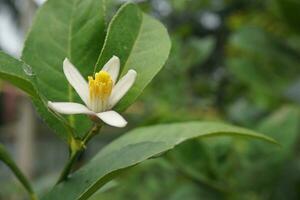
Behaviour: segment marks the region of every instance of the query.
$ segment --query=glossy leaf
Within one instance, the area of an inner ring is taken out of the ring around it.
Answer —
[[[32,74],[30,66],[29,66],[23,62],[16,59],[0,51],[0,78],[10,82],[12,84],[24,91],[33,97],[37,97],[37,94],[35,89],[31,81],[33,74]]]
[[[61,138],[67,141],[70,135],[66,123],[64,123],[56,117],[53,113],[49,113],[47,106],[47,102],[45,102],[38,92],[36,88],[36,76],[29,65],[8,55],[3,52],[0,52],[0,78],[9,82],[15,86],[19,88],[28,94],[31,98],[36,107],[36,108],[43,117],[45,121],[52,125],[51,127],[60,134]]]
[[[132,131],[115,140],[103,149],[86,165],[76,172],[66,181],[54,187],[54,189],[43,198],[44,200],[57,199],[64,193],[64,200],[86,199],[99,189],[103,185],[114,177],[118,173],[127,168],[135,165],[152,157],[158,156],[165,152],[170,150],[179,144],[188,140],[198,137],[208,137],[224,135],[229,136],[236,136],[260,139],[272,143],[276,143],[273,139],[258,133],[245,129],[220,123],[212,122],[187,122],[185,123],[178,123],[162,125],[158,125],[150,127],[139,128]]]
[[[295,174],[298,174],[297,161],[293,161],[295,155],[294,152],[298,145],[297,140],[299,137],[299,125],[300,115],[299,108],[292,106],[285,106],[270,114],[260,121],[257,130],[262,131],[267,135],[274,138],[279,142],[280,140],[281,148],[267,148],[264,144],[256,142],[246,143],[237,145],[236,149],[239,155],[238,159],[237,155],[230,160],[230,164],[232,173],[230,175],[234,181],[234,184],[230,186],[236,190],[234,191],[243,191],[243,194],[259,194],[264,197],[271,196],[275,198],[274,193],[278,193],[277,196],[283,196],[287,199],[296,199],[298,188],[293,186],[293,180],[295,180]],[[224,172],[222,176],[226,178],[226,183],[230,184],[230,179],[227,174],[227,179]],[[263,176],[257,176],[257,174],[263,174]],[[224,164],[219,166],[219,170]],[[238,197],[238,199],[242,199],[242,197]],[[237,165],[237,158],[239,161]],[[288,173],[285,172],[287,169]]]
[[[137,98],[152,79],[160,70],[162,68],[168,57],[171,45],[167,31],[162,24],[148,15],[143,13],[135,4],[129,4],[124,5],[113,18],[109,26],[104,46],[99,59],[97,63],[95,71],[100,70],[107,61],[114,55],[118,56],[121,61],[121,76],[125,74],[130,69],[135,69],[137,72],[137,79],[133,87],[117,106],[117,110],[125,110]]]
[[[105,5],[102,0],[87,0],[83,1],[77,0],[49,0],[40,9],[34,21],[33,25],[25,43],[22,58],[25,62],[31,66],[37,77],[37,85],[40,92],[47,100],[56,101],[64,101],[81,102],[77,94],[68,83],[63,73],[62,67],[64,58],[68,57],[72,62],[84,76],[92,75],[94,67],[100,53],[104,38],[104,13]],[[68,121],[76,130],[76,136],[82,136],[90,125],[90,120],[84,116],[68,116]],[[44,117],[48,113],[43,113]],[[64,130],[59,131],[64,133]]]

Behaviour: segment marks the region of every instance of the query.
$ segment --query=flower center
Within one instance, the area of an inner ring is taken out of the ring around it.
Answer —
[[[97,111],[105,109],[105,108],[107,101],[107,100],[111,93],[113,85],[113,82],[109,73],[105,71],[101,71],[97,73],[96,73],[94,78],[91,76],[88,77],[89,87],[89,89],[90,103],[93,110]]]

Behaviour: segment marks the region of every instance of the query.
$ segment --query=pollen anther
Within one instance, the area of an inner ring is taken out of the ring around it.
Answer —
[[[109,73],[101,70],[101,71],[95,74],[95,78],[94,78],[91,76],[88,77],[89,85],[90,100],[93,101],[102,100],[100,101],[105,101],[110,95],[112,90],[113,84],[113,82]]]

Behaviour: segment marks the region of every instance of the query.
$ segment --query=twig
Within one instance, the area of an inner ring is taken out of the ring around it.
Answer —
[[[72,154],[71,155],[68,161],[64,167],[63,170],[60,175],[58,180],[56,184],[60,183],[61,182],[67,178],[69,174],[72,169],[73,164],[74,164],[78,157],[81,151],[78,151]]]
[[[77,159],[80,154],[80,153],[84,151],[86,147],[86,145],[91,138],[98,133],[101,127],[101,125],[97,123],[87,132],[87,133],[82,140],[77,140],[73,138],[71,142],[70,143],[70,157],[68,161],[64,167],[62,171],[56,184],[60,183],[61,182],[67,178],[71,171],[73,166],[77,160]]]

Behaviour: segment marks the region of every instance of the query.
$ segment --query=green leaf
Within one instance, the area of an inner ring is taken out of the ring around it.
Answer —
[[[37,199],[33,190],[32,187],[27,179],[11,158],[9,154],[5,149],[3,145],[0,144],[0,160],[4,162],[11,170],[15,175],[16,177],[21,183],[29,194],[32,200]]]
[[[188,140],[198,137],[208,137],[225,135],[226,136],[238,136],[263,140],[272,143],[277,143],[273,139],[258,133],[242,128],[215,122],[188,122],[184,123],[178,123],[162,125],[158,125],[150,127],[139,128],[129,132],[118,139],[117,139],[103,149],[86,165],[72,175],[70,179],[54,187],[55,188],[42,199],[46,200],[59,199],[63,193],[64,195],[64,199],[69,200],[86,199],[117,174],[129,167],[133,166],[150,158],[155,157],[163,153],[172,149],[177,145]]]
[[[203,183],[205,183],[213,187],[218,188],[218,184],[215,181],[215,174],[213,166],[213,162],[211,158],[211,153],[205,144],[197,140],[191,140],[181,145],[173,151],[168,156],[169,160],[175,165],[177,169],[184,173],[188,176]]]
[[[0,78],[10,82],[12,84],[19,88],[30,95],[30,96],[34,97],[38,96],[31,82],[31,78],[32,74],[30,66],[26,65],[25,63],[14,58],[0,51]]]
[[[47,123],[52,125],[50,126],[56,131],[61,130],[60,135],[62,139],[68,140],[69,135],[67,126],[52,113],[49,113],[47,106],[47,102],[44,102],[43,97],[41,97],[36,88],[36,77],[30,66],[23,62],[12,57],[8,55],[3,52],[0,52],[0,78],[9,82],[15,86],[19,88],[28,94],[31,98],[36,107],[39,112],[43,117]]]
[[[298,167],[297,159],[295,159],[295,150],[297,149],[300,124],[299,125],[300,115],[299,108],[292,106],[283,106],[283,107],[275,111],[260,121],[257,127],[257,130],[262,131],[267,135],[274,138],[280,142],[282,148],[268,148],[262,143],[253,142],[245,144],[241,144],[237,147],[239,155],[238,159],[236,157],[231,160],[231,167],[230,171],[232,171],[231,177],[235,180],[234,185],[230,186],[237,191],[243,191],[251,194],[256,193],[262,196],[272,196],[275,192],[277,196],[289,196],[285,199],[291,199],[298,192],[297,187],[294,187],[295,174],[298,174]],[[263,176],[256,177],[257,174],[263,174]],[[262,192],[261,188],[265,188]],[[240,162],[237,164],[237,160]]]
[[[68,83],[63,73],[62,67],[64,58],[68,57],[72,62],[84,76],[91,75],[101,50],[105,35],[104,29],[105,25],[104,18],[104,11],[105,7],[104,0],[63,0],[48,0],[40,9],[34,21],[33,25],[25,43],[22,58],[25,62],[31,66],[37,77],[37,87],[41,94],[48,100],[54,101],[81,102],[80,98]],[[90,120],[85,116],[68,116],[68,120],[71,126],[75,128],[76,136],[82,136],[90,125]],[[60,130],[63,135],[65,130]]]
[[[160,70],[163,66],[168,57],[171,45],[167,31],[162,24],[148,15],[143,13],[136,5],[129,3],[122,6],[109,25],[108,31],[100,57],[97,63],[95,71],[100,70],[107,61],[114,55],[118,56],[121,61],[121,76],[125,74],[130,69],[135,69],[137,72],[137,79],[133,87],[125,97],[120,102],[117,106],[117,110],[121,111],[126,109],[137,98],[152,79]]]

